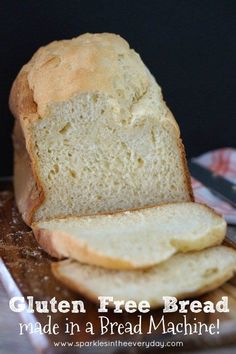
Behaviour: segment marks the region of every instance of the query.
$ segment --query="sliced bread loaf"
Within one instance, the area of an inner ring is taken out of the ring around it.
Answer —
[[[98,296],[113,296],[115,299],[134,300],[138,302],[142,300],[147,300],[153,308],[162,306],[162,296],[175,296],[179,299],[189,296],[190,297],[202,294],[218,287],[231,278],[236,270],[236,251],[230,248],[222,246],[218,246],[201,251],[175,255],[169,260],[147,270],[120,271],[114,270],[109,270],[98,267],[87,265],[71,260],[60,261],[52,264],[52,269],[55,276],[61,281],[69,287],[96,302]]]
[[[223,241],[226,231],[226,224],[223,218],[205,205],[190,202],[188,203],[175,203],[165,204],[155,207],[106,215],[98,215],[82,217],[71,217],[34,223],[32,227],[37,240],[46,251],[55,257],[68,257],[85,263],[97,265],[108,268],[119,269],[145,268],[160,263],[179,251],[184,252],[194,250],[200,250],[214,245],[218,245]]]
[[[138,55],[124,39],[115,34],[104,33],[100,34],[86,34],[70,40],[55,41],[39,49],[28,63],[22,68],[13,85],[10,96],[10,108],[16,118],[14,137],[15,156],[14,181],[17,205],[26,223],[57,217],[65,217],[69,215],[82,215],[108,212],[155,205],[161,202],[189,201],[193,198],[184,150],[176,121],[164,102],[160,88]]]

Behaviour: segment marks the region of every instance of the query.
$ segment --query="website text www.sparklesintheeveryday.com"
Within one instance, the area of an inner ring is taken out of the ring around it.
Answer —
[[[80,347],[78,348],[89,347],[97,348],[106,347],[110,347],[135,348],[135,347],[148,349],[151,348],[156,348],[179,347],[183,347],[184,343],[181,341],[159,341],[155,340],[149,341],[124,341],[118,340],[108,341],[95,340],[91,341],[85,341],[71,342],[67,341],[63,342],[59,341],[58,342],[54,342],[54,347]]]

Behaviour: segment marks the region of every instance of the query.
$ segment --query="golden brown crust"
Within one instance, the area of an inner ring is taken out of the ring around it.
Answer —
[[[31,225],[36,240],[41,247],[50,255],[59,259],[65,258],[54,246],[54,232],[53,234],[49,231],[44,229],[40,229]],[[60,237],[59,233],[58,232],[57,237]]]
[[[105,92],[112,96],[117,96],[117,94],[111,78],[119,75],[119,62],[117,59],[118,54],[132,56],[132,64],[136,69],[137,74],[144,87],[148,85],[148,75],[145,67],[140,58],[134,51],[130,50],[127,42],[118,35],[106,33],[100,34],[91,34],[87,33],[76,38],[69,40],[54,41],[46,46],[40,48],[34,55],[28,64],[23,67],[18,78],[13,86],[16,86],[16,91],[19,92],[19,86],[25,88],[25,75],[27,79],[28,85],[33,95],[33,100],[37,106],[37,111],[40,117],[45,115],[50,104],[54,102],[64,101],[79,93],[86,92]],[[10,101],[10,105],[14,115],[28,117],[28,112],[24,104],[20,104],[21,100],[15,93],[13,88]],[[28,104],[28,93],[26,92],[27,99],[26,104]],[[107,63],[112,63],[112,65],[107,65]],[[19,104],[14,104],[16,100]]]
[[[11,89],[9,100],[9,105],[12,112],[15,118],[22,119],[22,120],[27,119],[30,117],[38,116],[37,113],[37,106],[33,99],[33,93],[29,86],[28,79],[28,75],[27,64],[21,70],[14,82]]]
[[[22,215],[23,220],[29,225],[31,224],[34,211],[41,203],[43,199],[43,195],[40,191],[40,189],[37,185],[36,180],[33,174],[32,168],[32,164],[28,153],[26,149],[26,145],[22,130],[20,124],[20,120],[15,121],[13,136],[14,148],[14,180],[13,178],[14,186],[16,203],[18,208]]]
[[[34,121],[33,120],[38,119],[37,106],[33,99],[33,94],[28,83],[28,68],[31,64],[28,64],[23,67],[12,86],[9,99],[9,105],[12,112],[16,119],[13,135],[14,149],[14,179],[15,197],[18,208],[25,222],[29,225],[31,224],[35,210],[40,206],[44,199],[43,189],[40,182],[36,169],[35,160],[32,153],[32,144],[28,127],[29,120]]]
[[[188,168],[187,162],[185,149],[184,145],[180,136],[180,132],[179,127],[171,111],[168,109],[167,117],[166,117],[171,124],[172,125],[175,127],[176,136],[178,144],[178,148],[180,152],[181,161],[183,170],[184,180],[184,184],[186,188],[187,194],[188,192],[189,199],[185,201],[190,201],[194,202],[194,197],[191,182],[191,177]]]
[[[185,149],[181,139],[179,139],[179,148],[181,155],[182,164],[184,172],[185,182],[186,188],[188,192],[189,196],[189,201],[195,202],[194,201],[194,196],[191,183],[191,177],[188,168],[186,156]]]

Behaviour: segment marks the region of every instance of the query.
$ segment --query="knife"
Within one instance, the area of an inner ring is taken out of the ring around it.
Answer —
[[[192,160],[189,160],[188,163],[190,173],[194,178],[202,183],[207,187],[214,193],[218,195],[221,199],[223,199],[229,203],[234,207],[236,208],[236,184],[229,181],[224,178],[218,174],[200,165]]]

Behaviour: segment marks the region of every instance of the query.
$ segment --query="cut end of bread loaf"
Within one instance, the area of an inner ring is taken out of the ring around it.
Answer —
[[[218,245],[223,241],[226,231],[226,224],[223,218],[205,205],[190,202],[188,203],[172,203],[149,208],[104,215],[98,215],[83,217],[71,217],[35,223],[32,226],[36,238],[42,247],[50,254],[59,258],[68,257],[84,263],[92,264],[112,269],[121,269],[144,268],[149,267],[164,261],[177,252],[184,252],[203,249],[207,247]]]
[[[40,177],[46,197],[45,201],[36,213],[35,218],[39,220],[57,215],[82,215],[155,205],[161,202],[189,200],[189,196],[181,159],[180,143],[175,126],[166,119],[158,119],[158,112],[152,116],[148,116],[148,112],[140,117],[132,117],[131,113],[126,113],[122,119],[120,108],[114,100],[106,96],[97,94],[93,95],[85,94],[73,99],[69,102],[55,105],[48,117],[34,123],[32,129],[33,141],[35,141],[34,152]],[[58,195],[59,200],[54,197]]]
[[[69,287],[96,302],[98,301],[98,296],[112,296],[116,299],[125,301],[132,300],[139,302],[146,299],[154,309],[163,305],[163,296],[174,296],[179,299],[203,294],[218,287],[231,278],[236,271],[236,251],[228,247],[220,246],[196,252],[175,255],[169,260],[147,270],[125,271],[108,270],[101,268],[87,265],[71,260],[66,260],[52,264],[52,269],[55,276],[61,281]]]
[[[192,197],[189,175],[187,170],[184,150],[179,134],[178,126],[163,99],[160,88],[145,66],[137,53],[131,49],[125,40],[113,34],[87,34],[71,40],[54,42],[45,47],[39,49],[28,64],[24,66],[13,86],[10,99],[11,110],[20,120],[36,184],[40,192],[40,203],[31,210],[31,216],[25,220],[29,223],[55,217],[101,213],[155,205],[161,202],[191,201]],[[29,200],[16,200],[24,217],[25,209],[29,207]],[[33,198],[25,180],[28,199]],[[15,179],[20,179],[21,172],[16,168]]]

